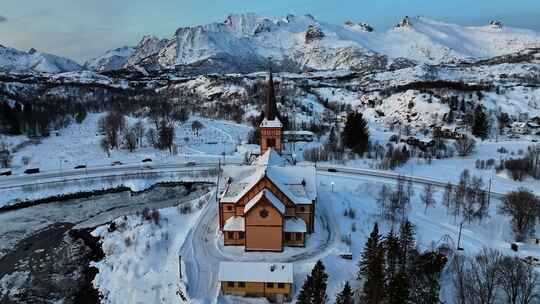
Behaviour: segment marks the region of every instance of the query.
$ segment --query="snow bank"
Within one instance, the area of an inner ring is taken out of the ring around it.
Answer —
[[[179,251],[185,239],[201,213],[197,208],[206,204],[213,194],[211,192],[189,203],[195,211],[191,213],[181,214],[181,207],[171,207],[152,212],[159,212],[159,220],[155,220],[156,216],[148,216],[146,220],[144,215],[134,215],[120,218],[114,221],[116,229],[112,229],[109,225],[99,227],[91,233],[100,238],[105,257],[102,261],[93,264],[99,271],[94,280],[93,284],[103,296],[102,303],[188,303],[187,299],[181,297],[186,294],[185,282],[179,276]]]

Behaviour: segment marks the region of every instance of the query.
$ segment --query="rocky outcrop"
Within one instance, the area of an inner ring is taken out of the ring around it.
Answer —
[[[305,35],[305,43],[307,44],[311,43],[316,40],[320,40],[324,38],[325,36],[324,32],[323,32],[319,26],[314,25],[310,25],[307,29]]]

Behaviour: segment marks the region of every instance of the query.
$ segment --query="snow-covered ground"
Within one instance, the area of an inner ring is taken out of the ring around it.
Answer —
[[[98,268],[99,272],[96,276],[93,283],[103,297],[102,303],[188,303],[183,301],[181,295],[186,293],[185,282],[180,276],[179,251],[188,233],[200,214],[200,209],[208,203],[212,196],[211,192],[199,198],[176,207],[172,207],[155,211],[160,215],[151,215],[147,218],[142,214],[127,216],[115,220],[116,229],[111,232],[110,225],[100,226],[92,234],[101,238],[102,248],[106,257],[93,265]],[[189,213],[182,213],[182,207],[189,204],[193,210]]]
[[[124,228],[108,234],[106,226],[94,232],[102,237],[108,257],[99,265],[100,271],[95,284],[107,295],[105,303],[118,303],[134,294],[141,298],[161,302],[178,302],[179,296],[175,293],[180,288],[190,303],[237,303],[260,303],[259,299],[248,300],[218,295],[217,266],[220,260],[280,262],[294,262],[294,290],[297,295],[304,280],[317,260],[322,260],[329,274],[328,295],[331,300],[342,288],[347,279],[354,287],[358,260],[374,223],[378,222],[383,233],[389,232],[390,224],[381,219],[375,196],[384,182],[377,179],[340,174],[318,173],[319,191],[316,232],[309,237],[306,248],[287,248],[283,254],[246,252],[221,246],[221,236],[217,228],[217,209],[215,199],[201,211],[188,215],[179,214],[175,208],[161,210],[162,219],[167,218],[160,226],[135,216],[117,220],[117,224],[126,223]],[[425,212],[419,198],[423,186],[416,185],[408,217],[414,225],[419,248],[424,250],[436,248],[445,239],[457,244],[459,226],[463,219],[450,216],[440,202],[442,193],[436,192],[437,206]],[[516,254],[510,250],[510,244],[513,240],[510,225],[510,219],[497,213],[498,201],[493,199],[489,212],[489,217],[482,222],[464,223],[461,244],[467,254],[474,254],[484,247],[495,248],[507,254]],[[523,256],[540,256],[540,246],[524,243],[518,255]],[[183,279],[178,278],[178,259],[179,247],[183,255]],[[347,260],[339,256],[344,253],[353,253],[353,260]],[[446,294],[447,289],[452,287],[442,283],[442,294]],[[345,215],[345,210],[355,210],[355,216]],[[128,235],[133,240],[129,247],[125,245]],[[349,246],[347,238],[352,239]],[[161,276],[155,274],[162,270]]]
[[[127,149],[113,150],[109,158],[100,147],[100,141],[102,137],[98,129],[98,120],[105,114],[89,114],[81,124],[73,123],[66,128],[59,131],[58,136],[52,135],[46,138],[42,138],[39,144],[30,144],[14,153],[12,168],[15,173],[21,173],[27,168],[39,168],[43,171],[70,169],[78,165],[97,166],[106,166],[117,160],[124,164],[133,163],[141,163],[142,159],[150,158],[155,163],[159,163],[187,161],[217,161],[225,153],[227,158],[242,160],[245,156],[236,150],[237,146],[244,141],[251,128],[247,126],[225,121],[218,121],[195,117],[185,123],[176,125],[175,142],[178,147],[178,154],[172,155],[167,151],[161,151],[147,145],[130,153]],[[16,137],[6,137],[7,144],[12,148],[17,144],[25,141],[24,135]],[[194,120],[199,120],[204,126],[198,134],[192,130],[191,125]],[[128,118],[128,125],[136,122],[136,118]],[[145,120],[146,129],[151,123]],[[24,161],[29,163],[25,166]]]

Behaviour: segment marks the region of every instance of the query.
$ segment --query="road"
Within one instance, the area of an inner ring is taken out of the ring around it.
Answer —
[[[0,176],[0,190],[8,189],[28,185],[43,184],[64,181],[71,181],[96,178],[101,177],[117,176],[135,174],[148,173],[185,172],[208,171],[217,169],[219,165],[218,162],[208,163],[172,163],[154,164],[150,163],[130,164],[114,166],[96,167],[90,167],[83,169],[74,169],[58,171],[51,171],[35,174],[29,174],[6,176]]]
[[[340,175],[347,174],[361,176],[366,177],[374,177],[379,178],[385,180],[397,180],[400,174],[394,172],[388,171],[375,170],[367,169],[346,167],[330,165],[317,165],[317,170],[319,174],[323,174],[328,175],[336,174]],[[448,183],[448,181],[443,181],[435,179],[405,175],[401,174],[406,180],[410,180],[414,183],[424,185],[429,184],[437,188],[444,188]],[[504,198],[505,194],[499,192],[491,191],[490,194],[493,198],[498,199]],[[451,185],[455,187],[457,185],[453,184]]]

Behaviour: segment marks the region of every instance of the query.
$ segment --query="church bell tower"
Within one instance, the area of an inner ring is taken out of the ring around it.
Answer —
[[[266,105],[264,114],[265,114],[264,118],[259,127],[260,129],[260,139],[261,155],[265,153],[270,148],[281,154],[283,147],[283,126],[278,117],[277,108],[273,78],[271,69],[270,67],[269,72],[267,88],[267,94]]]

